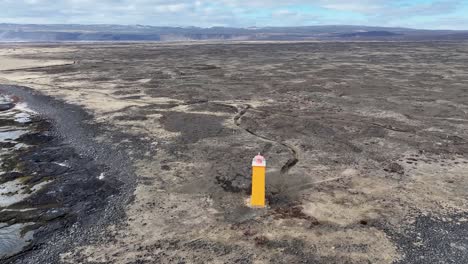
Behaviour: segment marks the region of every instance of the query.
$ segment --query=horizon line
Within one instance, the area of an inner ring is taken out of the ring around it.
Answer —
[[[373,25],[351,24],[331,24],[309,25],[285,26],[244,26],[246,27],[238,26],[213,26],[207,27],[188,25],[160,25],[138,24],[124,24],[102,23],[83,23],[85,24],[77,23],[16,23],[0,22],[0,25],[33,25],[56,26],[70,26],[74,25],[85,26],[127,26],[129,27],[134,26],[138,26],[158,28],[197,28],[202,29],[221,28],[244,29],[249,29],[256,28],[260,29],[271,28],[296,28],[319,27],[358,27],[379,28],[383,28],[406,29],[413,30],[436,31],[468,31],[468,29],[438,29],[416,28],[401,26],[381,26]]]

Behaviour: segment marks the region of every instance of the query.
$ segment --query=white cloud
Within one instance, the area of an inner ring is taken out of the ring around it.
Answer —
[[[337,3],[332,3],[338,1],[326,1],[329,3],[325,3],[321,5],[321,6],[325,8],[330,9],[341,11],[350,11],[360,13],[364,13],[366,14],[378,11],[382,8],[382,6],[374,3],[375,4],[368,4],[361,2],[355,3],[351,2]]]
[[[274,14],[272,15],[277,16],[286,16],[297,15],[297,12],[296,12],[289,10],[279,10],[272,13]]]
[[[144,24],[170,26],[186,25],[203,26],[223,25],[228,26],[304,25],[319,24],[359,24],[386,25],[398,23],[402,24],[407,23],[414,27],[419,26],[410,18],[421,17],[446,16],[444,24],[459,24],[451,23],[451,19],[468,23],[468,18],[452,15],[464,0],[430,0],[426,3],[417,2],[409,0],[291,0],[287,1],[269,0],[219,0],[215,1],[201,0],[66,0],[59,1],[51,0],[0,0],[0,22],[27,23],[76,23],[91,24],[95,23]],[[320,8],[329,10],[324,15]]]
[[[180,12],[185,10],[188,9],[189,6],[186,4],[171,4],[167,5],[156,5],[153,9],[157,12]]]

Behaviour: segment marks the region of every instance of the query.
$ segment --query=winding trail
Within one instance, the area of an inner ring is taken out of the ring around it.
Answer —
[[[248,112],[248,110],[254,108],[249,104],[245,104],[241,107],[231,105],[227,104],[219,104],[221,105],[233,108],[238,112],[233,118],[235,125],[244,130],[250,134],[264,141],[276,144],[279,144],[287,148],[291,154],[292,157],[288,159],[286,163],[282,166],[280,171],[281,175],[288,174],[290,169],[296,165],[299,161],[299,152],[296,147],[290,144],[283,141],[278,141],[259,134],[247,128],[242,127],[241,122],[242,117]]]
[[[291,156],[281,168],[280,171],[281,175],[288,174],[291,168],[293,168],[299,161],[299,150],[294,146],[286,142],[273,139],[259,134],[249,129],[242,126],[241,118],[251,109],[255,109],[252,105],[248,104],[244,104],[240,106],[236,104],[231,104],[217,101],[199,100],[196,100],[177,104],[173,108],[178,107],[183,105],[186,106],[204,104],[212,104],[221,106],[233,109],[237,112],[233,119],[234,124],[238,127],[250,134],[266,142],[268,142],[281,145],[288,149],[291,155]],[[126,110],[135,106],[128,106],[124,108]],[[106,113],[112,113],[116,111],[114,111]]]

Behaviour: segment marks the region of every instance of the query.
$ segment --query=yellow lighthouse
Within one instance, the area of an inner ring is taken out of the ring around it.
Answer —
[[[251,202],[251,206],[257,208],[265,208],[265,183],[266,165],[266,161],[264,157],[259,154],[255,156],[252,162],[252,189]]]

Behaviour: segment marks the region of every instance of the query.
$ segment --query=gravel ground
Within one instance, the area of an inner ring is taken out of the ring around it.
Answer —
[[[468,242],[466,238],[468,185],[468,45],[464,42],[331,42],[315,43],[159,44],[155,43],[32,45],[3,46],[0,54],[11,62],[27,60],[32,68],[16,68],[11,65],[0,73],[2,83],[28,86],[31,90],[6,85],[4,89],[24,99],[51,121],[53,131],[76,153],[93,159],[92,176],[100,175],[101,168],[110,169],[108,181],[121,183],[113,187],[116,192],[106,197],[99,213],[83,218],[83,230],[91,230],[92,238],[34,250],[16,258],[17,262],[32,262],[49,255],[52,262],[78,263],[248,263],[468,263]],[[268,208],[261,210],[250,209],[245,205],[250,189],[250,161],[260,151],[267,159],[267,190]]]

